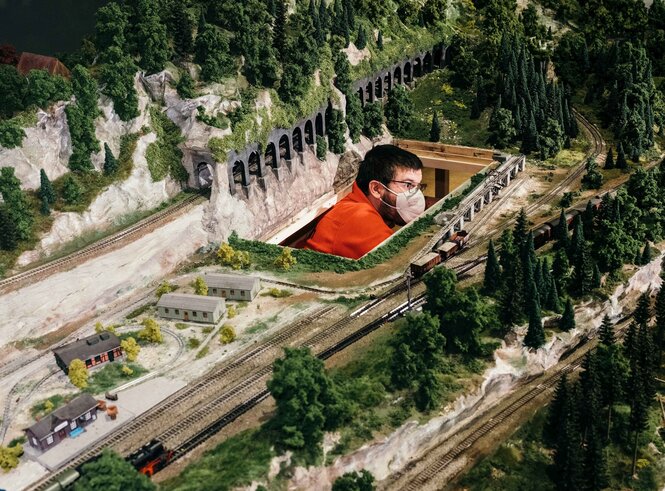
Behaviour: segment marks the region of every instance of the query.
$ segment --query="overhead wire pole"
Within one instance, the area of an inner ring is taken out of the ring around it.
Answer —
[[[407,310],[411,311],[411,282],[412,276],[410,268],[406,270],[405,277],[406,275],[407,294]]]

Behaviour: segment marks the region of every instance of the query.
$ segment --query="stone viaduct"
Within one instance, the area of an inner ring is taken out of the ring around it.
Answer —
[[[292,169],[295,156],[308,150],[316,151],[316,136],[327,137],[327,124],[332,106],[330,101],[327,106],[321,107],[312,115],[301,120],[291,129],[277,128],[270,132],[265,149],[262,143],[252,143],[242,150],[228,152],[227,167],[231,194],[239,194],[247,196],[249,187],[255,184],[265,188],[265,176],[272,171],[279,180],[286,176],[285,168]],[[396,84],[403,85],[412,83],[414,79],[445,65],[446,47],[442,44],[430,50],[418,53],[366,78],[357,81],[352,85],[363,107],[366,103],[384,99]],[[205,162],[194,163],[195,182],[199,183],[209,164]]]

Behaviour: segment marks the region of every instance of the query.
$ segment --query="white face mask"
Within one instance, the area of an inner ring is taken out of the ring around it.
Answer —
[[[381,183],[384,188],[397,196],[396,201],[396,206],[394,206],[381,199],[384,204],[391,208],[396,209],[399,216],[403,219],[405,223],[409,223],[422,214],[425,209],[425,198],[421,190],[419,189],[415,192],[407,192],[397,193]]]

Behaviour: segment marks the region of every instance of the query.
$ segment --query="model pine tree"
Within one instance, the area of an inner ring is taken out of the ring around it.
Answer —
[[[174,50],[180,57],[184,57],[192,53],[194,44],[192,32],[194,27],[192,19],[187,9],[188,2],[184,1],[179,1],[172,4],[172,12],[170,17],[171,33],[173,37]]]
[[[9,251],[13,250],[17,247],[19,238],[18,235],[18,230],[13,216],[9,211],[6,205],[0,205],[0,249]]]
[[[564,311],[561,318],[560,323],[560,330],[568,332],[576,327],[574,306],[571,298],[568,297],[565,304]]]
[[[559,222],[555,228],[553,232],[554,237],[556,241],[554,245],[556,249],[557,248],[563,249],[565,251],[569,250],[570,240],[568,234],[568,225],[566,219],[565,212],[564,208],[561,208]]]
[[[383,50],[383,39],[382,32],[383,31],[379,30],[377,40],[377,47],[379,50]]]
[[[33,213],[25,193],[21,188],[20,180],[15,176],[13,167],[2,167],[0,170],[0,190],[4,203],[4,207],[11,218],[10,220],[5,220],[5,226],[7,230],[15,229],[17,240],[23,240],[28,239],[32,233],[32,228],[34,221]],[[14,224],[9,226],[10,221]]]
[[[527,332],[524,339],[524,345],[530,348],[538,349],[545,343],[545,337],[541,317],[540,307],[535,298],[531,298],[529,304],[529,322]]]
[[[550,286],[548,291],[548,295],[545,304],[546,308],[554,312],[561,312],[562,307],[560,298],[556,282],[553,277],[550,277]]]
[[[329,147],[330,151],[339,155],[344,153],[346,140],[345,134],[347,126],[341,111],[332,108],[327,126]]]
[[[429,141],[434,142],[439,142],[441,135],[441,130],[437,113],[435,110],[433,113],[431,128],[430,131]]]
[[[609,484],[608,471],[605,448],[602,442],[601,436],[594,426],[588,432],[584,458],[583,473],[585,484],[584,489],[595,491],[599,491],[606,488]]]
[[[662,359],[662,354],[665,342],[665,286],[665,281],[664,281],[656,296],[655,311],[656,322],[655,323],[655,345],[658,355],[658,365],[660,366]],[[665,273],[665,265],[663,265],[661,271],[661,278]],[[665,257],[662,261],[665,262]]]
[[[287,16],[288,8],[285,0],[276,0],[276,13],[273,25],[273,34],[272,38],[274,47],[276,51],[279,60],[283,60],[286,38],[285,29],[287,21]]]
[[[573,232],[568,251],[568,255],[569,259],[572,264],[577,264],[578,258],[580,252],[584,246],[585,239],[581,216],[577,215],[573,222]]]
[[[140,56],[140,66],[146,70],[148,74],[154,73],[162,70],[166,62],[170,57],[170,50],[166,27],[162,22],[158,14],[159,8],[156,0],[138,0],[136,11],[136,16],[137,22],[134,27],[137,40],[137,44]]]
[[[41,210],[44,215],[48,215],[50,212],[50,205],[56,202],[56,196],[54,190],[50,181],[44,169],[40,169],[40,187],[39,194],[42,206],[42,210]],[[46,210],[46,213],[43,212]]]
[[[111,150],[107,143],[105,141],[104,146],[105,157],[104,162],[104,174],[109,175],[113,175],[117,172],[118,168],[118,163]]]
[[[599,334],[600,342],[606,346],[611,346],[615,344],[614,326],[609,316],[606,314],[603,318],[602,323],[599,330]]]
[[[543,435],[546,440],[555,443],[564,419],[565,411],[568,403],[569,391],[567,376],[565,373],[559,380],[555,389],[553,398],[548,408],[547,419],[543,429]]]
[[[414,106],[406,89],[403,85],[396,85],[389,94],[384,109],[386,124],[391,133],[397,136],[404,136],[411,126],[414,112]]]
[[[557,478],[557,483],[560,489],[573,490],[581,489],[583,477],[582,459],[582,448],[580,444],[580,435],[577,410],[579,406],[579,396],[577,390],[571,390],[567,398],[558,432],[554,455],[554,465]]]
[[[357,48],[361,50],[365,48],[367,44],[367,35],[363,26],[364,25],[360,25],[358,29],[358,31],[355,44]]]
[[[353,143],[357,143],[360,141],[360,137],[364,124],[364,112],[358,97],[353,94],[346,94],[346,123],[349,130],[349,135]]]
[[[612,147],[610,147],[609,151],[608,151],[605,163],[605,169],[608,170],[612,169],[615,167],[614,156]]]
[[[498,259],[495,250],[493,241],[490,239],[489,244],[485,269],[485,273],[483,287],[483,292],[488,295],[493,295],[498,291],[501,285],[501,271]]]
[[[622,143],[619,143],[617,147],[617,153],[616,168],[623,170],[627,170],[628,166]]]
[[[582,244],[576,258],[573,276],[573,284],[577,292],[581,297],[591,292],[593,288],[593,262],[591,258],[588,245],[586,241],[582,240]]]

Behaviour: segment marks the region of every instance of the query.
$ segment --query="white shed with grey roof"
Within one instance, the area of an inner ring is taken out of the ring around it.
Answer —
[[[157,304],[158,314],[163,318],[206,323],[217,323],[225,312],[225,302],[223,298],[215,298],[207,296],[188,294],[169,293],[162,295]]]
[[[208,287],[208,295],[213,296],[242,301],[252,301],[256,296],[261,288],[258,277],[240,275],[236,275],[212,273],[205,273],[204,279]]]

